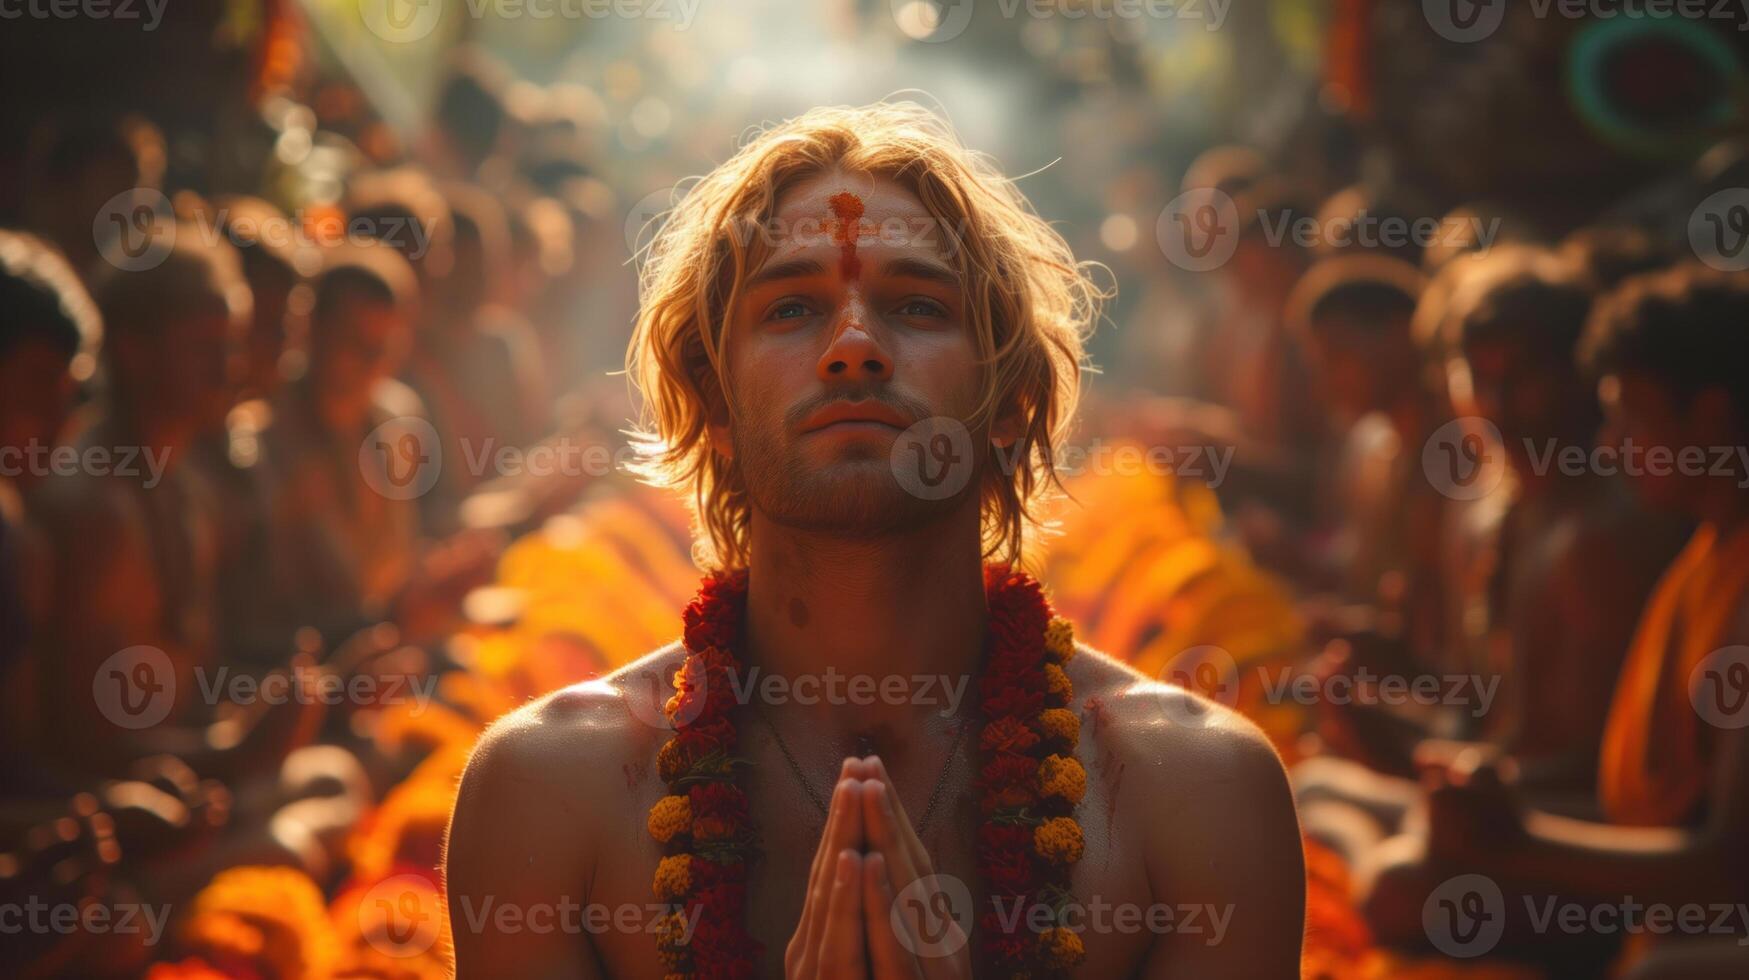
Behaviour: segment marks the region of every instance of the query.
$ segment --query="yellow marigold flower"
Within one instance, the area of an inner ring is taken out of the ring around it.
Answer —
[[[1067,743],[1068,748],[1072,750],[1077,746],[1080,723],[1074,712],[1061,708],[1048,708],[1041,711],[1037,719],[1039,733],[1047,738],[1060,739]]]
[[[1080,936],[1068,928],[1055,927],[1038,934],[1042,954],[1052,969],[1067,969],[1077,964],[1085,957],[1085,948]]]
[[[1062,667],[1053,663],[1048,663],[1043,666],[1047,692],[1058,705],[1068,704],[1073,694],[1073,685]]]
[[[658,754],[658,766],[659,778],[666,783],[671,783],[684,774],[690,763],[683,755],[678,739],[671,739],[660,748]]]
[[[1070,864],[1079,860],[1083,854],[1084,842],[1080,827],[1074,819],[1067,817],[1057,817],[1045,821],[1034,829],[1034,849],[1046,860],[1059,864]]]
[[[1076,758],[1053,754],[1041,763],[1038,772],[1038,782],[1040,791],[1043,795],[1060,797],[1072,805],[1080,803],[1085,793],[1087,774],[1081,763]]]
[[[648,816],[647,825],[650,835],[660,843],[668,843],[679,834],[686,832],[690,828],[692,821],[689,799],[685,796],[669,795],[662,798],[653,806]]]
[[[1072,623],[1063,617],[1053,617],[1048,624],[1045,633],[1045,648],[1057,663],[1067,663],[1075,654]]]
[[[690,874],[691,854],[679,854],[662,858],[655,873],[653,885],[654,892],[659,899],[666,901],[678,900],[690,891]]]

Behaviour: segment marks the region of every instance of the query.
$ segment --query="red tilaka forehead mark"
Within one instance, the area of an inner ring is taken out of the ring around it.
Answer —
[[[852,192],[842,191],[827,199],[834,216],[834,238],[840,249],[840,271],[845,281],[854,281],[860,278],[860,261],[857,255],[857,241],[860,235],[864,206],[862,200]]]

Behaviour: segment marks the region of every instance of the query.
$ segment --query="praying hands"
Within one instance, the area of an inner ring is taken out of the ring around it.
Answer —
[[[793,980],[812,977],[946,980],[971,977],[970,951],[961,924],[945,911],[951,908],[938,884],[929,855],[918,838],[881,761],[872,755],[866,759],[846,758],[831,801],[826,827],[812,863],[801,919],[785,953],[785,975]],[[897,901],[919,881],[925,882],[915,900]]]

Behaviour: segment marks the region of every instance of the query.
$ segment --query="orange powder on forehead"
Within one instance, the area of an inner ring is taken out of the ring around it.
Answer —
[[[864,213],[864,204],[855,194],[845,191],[833,195],[827,202],[834,215],[834,238],[841,251],[840,271],[846,281],[856,281],[860,276],[860,261],[857,255],[857,241],[860,234],[862,217]]]

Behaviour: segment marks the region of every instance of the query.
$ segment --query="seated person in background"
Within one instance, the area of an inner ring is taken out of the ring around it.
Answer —
[[[453,224],[448,204],[430,176],[412,165],[357,174],[350,180],[346,200],[348,227],[362,226],[372,239],[397,251],[412,267],[420,297],[427,300],[437,292],[436,283],[451,272],[453,260]],[[411,325],[416,334],[424,321],[415,319]],[[432,309],[420,309],[419,317],[432,315]]]
[[[268,510],[268,551],[258,559],[281,604],[275,621],[286,636],[301,626],[313,626],[331,646],[382,619],[397,623],[411,642],[433,639],[452,623],[461,598],[489,569],[492,550],[475,537],[429,551],[422,545],[418,497],[432,488],[441,468],[465,463],[439,456],[417,395],[393,377],[407,354],[418,290],[411,270],[392,247],[367,245],[335,250],[316,282],[308,337],[309,355],[307,375],[284,388],[262,448],[273,492]]]
[[[219,634],[228,658],[267,667],[284,661],[291,639],[272,627],[271,591],[262,589],[251,565],[266,548],[265,508],[268,492],[259,463],[262,433],[272,424],[272,400],[283,385],[287,355],[302,356],[304,322],[299,307],[308,303],[308,287],[302,274],[317,257],[296,247],[291,220],[273,205],[259,198],[239,197],[204,206],[204,221],[222,229],[236,248],[254,302],[225,416],[206,428],[196,444],[193,459],[211,490],[219,596]]]
[[[1391,640],[1370,645],[1366,655],[1382,658],[1373,668],[1392,673],[1435,669],[1443,623],[1440,546],[1447,500],[1424,475],[1421,450],[1429,435],[1448,418],[1449,410],[1426,381],[1427,367],[1409,328],[1424,282],[1419,270],[1395,258],[1363,254],[1326,259],[1315,265],[1297,285],[1288,303],[1288,323],[1307,346],[1316,384],[1338,430],[1345,433],[1337,469],[1328,491],[1336,502],[1336,531],[1325,559],[1341,582],[1345,599],[1378,609],[1376,633]]]
[[[0,744],[8,747],[7,755],[29,753],[37,725],[36,679],[25,675],[37,664],[26,652],[39,633],[51,597],[46,593],[53,557],[27,509],[28,493],[45,475],[42,462],[73,409],[79,371],[88,374],[102,334],[97,309],[72,269],[50,245],[30,235],[0,231],[0,688],[6,692],[5,709],[0,711]],[[12,756],[1,761],[8,792],[25,789],[24,760]]]
[[[110,772],[148,753],[178,754],[201,773],[219,775],[267,766],[307,735],[320,710],[287,702],[277,708],[259,701],[235,716],[218,717],[201,692],[217,667],[214,535],[207,486],[188,461],[199,434],[223,416],[233,389],[234,353],[249,312],[249,294],[230,246],[203,244],[199,228],[182,227],[159,265],[136,271],[107,268],[93,289],[104,321],[104,389],[75,445],[82,463],[77,473],[46,481],[32,499],[58,560],[52,570],[43,642],[34,646],[44,749],[63,758],[70,771]],[[150,704],[154,691],[170,691],[163,722],[136,728],[92,695],[101,670],[122,686],[119,705]],[[155,651],[149,659],[116,665],[111,657],[142,646]]]
[[[1518,247],[1496,250],[1472,263],[1443,311],[1444,340],[1459,411],[1498,427],[1509,472],[1504,519],[1489,526],[1481,573],[1448,577],[1468,614],[1457,627],[1468,641],[1460,654],[1474,678],[1503,680],[1491,702],[1448,706],[1460,737],[1486,740],[1514,758],[1526,790],[1537,792],[1538,803],[1583,811],[1591,798],[1605,713],[1638,615],[1659,574],[1676,554],[1686,527],[1639,507],[1620,477],[1573,471],[1556,464],[1570,446],[1590,454],[1601,422],[1591,384],[1578,367],[1576,349],[1592,304],[1592,288],[1571,265],[1542,250]],[[1324,756],[1304,761],[1294,774],[1308,827],[1353,856],[1397,829],[1406,810],[1422,798],[1417,783],[1375,775],[1346,760]],[[1466,744],[1432,742],[1420,747],[1448,757]],[[1356,808],[1375,818],[1356,822]]]
[[[1458,288],[1445,321],[1451,385],[1464,414],[1487,419],[1499,429],[1510,474],[1508,509],[1495,542],[1492,575],[1466,605],[1488,610],[1472,669],[1505,678],[1499,709],[1482,727],[1512,754],[1527,784],[1591,795],[1607,706],[1641,608],[1692,527],[1680,518],[1646,511],[1620,474],[1601,474],[1570,466],[1573,450],[1591,454],[1602,423],[1593,384],[1578,366],[1577,350],[1597,287],[1582,271],[1546,252],[1516,247],[1486,255]]]
[[[302,232],[294,228],[293,220],[268,201],[252,197],[232,197],[218,202],[227,236],[238,247],[243,275],[253,297],[252,317],[245,337],[238,391],[239,403],[271,399],[283,384],[288,358],[302,353],[308,298],[305,278],[320,261],[314,250],[300,245]]]
[[[453,517],[461,499],[481,481],[492,477],[491,462],[502,449],[526,447],[545,434],[547,399],[541,374],[539,345],[530,325],[515,312],[489,302],[510,272],[511,238],[505,211],[492,196],[475,187],[455,183],[444,187],[454,230],[451,273],[434,283],[427,316],[415,340],[406,380],[420,395],[442,440],[446,465],[439,486],[421,502],[434,530],[450,530],[435,521]]]
[[[1599,804],[1607,823],[1579,821],[1524,807],[1506,772],[1481,755],[1465,754],[1435,775],[1425,841],[1406,836],[1388,844],[1380,866],[1370,871],[1369,918],[1382,941],[1419,943],[1423,939],[1422,902],[1442,880],[1459,873],[1485,874],[1507,894],[1503,952],[1564,955],[1566,944],[1526,919],[1524,896],[1607,903],[1738,903],[1749,900],[1749,846],[1741,832],[1749,822],[1749,726],[1739,674],[1749,630],[1749,497],[1740,455],[1749,432],[1749,282],[1694,265],[1630,280],[1598,304],[1581,345],[1586,362],[1598,373],[1611,426],[1609,443],[1640,448],[1639,463],[1627,471],[1647,503],[1683,514],[1701,523],[1688,545],[1667,569],[1642,612],[1609,707],[1598,774]],[[1715,946],[1661,938],[1634,977],[1739,977],[1749,965],[1741,935]],[[1730,453],[1728,472],[1715,471],[1716,449]],[[1686,449],[1690,469],[1677,469]]]
[[[24,226],[53,244],[90,288],[90,277],[102,271],[101,251],[121,229],[115,225],[93,225],[97,216],[111,217],[106,211],[115,195],[159,188],[167,166],[164,134],[152,123],[137,115],[113,116],[82,112],[65,114],[44,123],[30,137],[31,154],[20,183],[32,191],[24,196]]]

